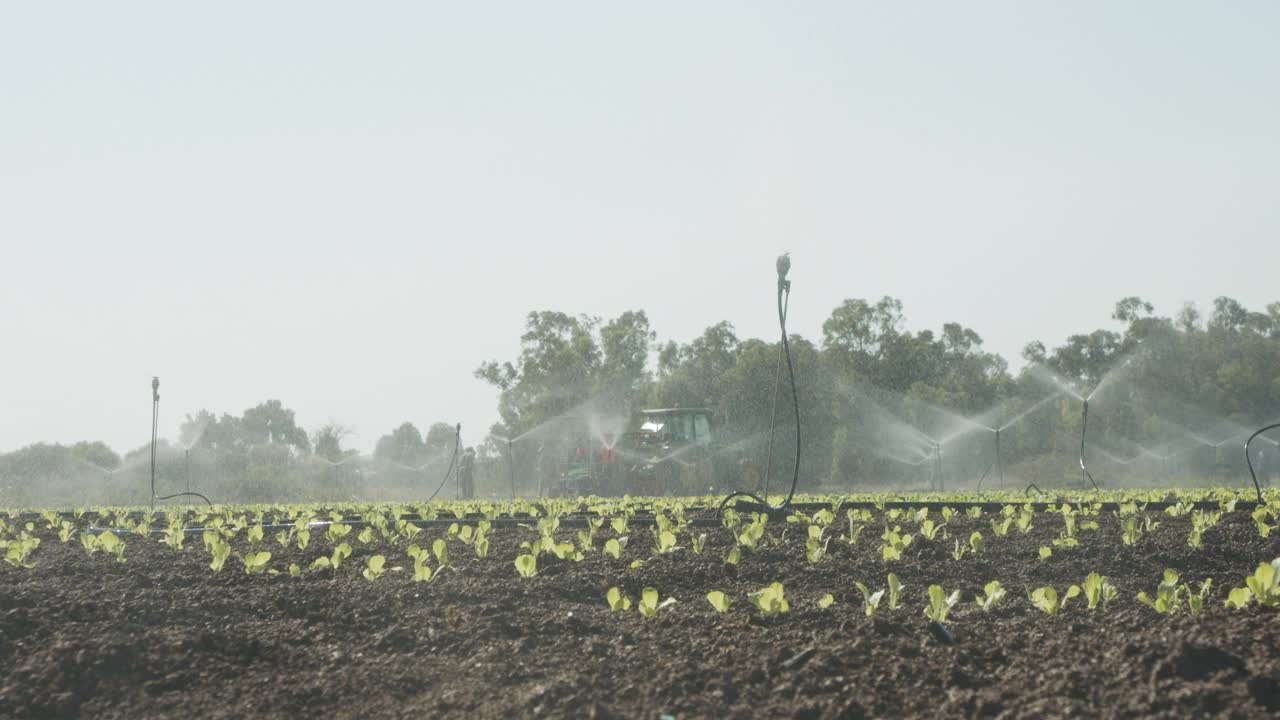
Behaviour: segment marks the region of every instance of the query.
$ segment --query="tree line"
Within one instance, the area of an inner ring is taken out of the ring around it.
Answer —
[[[818,338],[789,337],[802,422],[801,490],[877,487],[924,488],[940,474],[949,487],[971,485],[986,473],[994,484],[992,430],[1001,426],[1001,458],[1007,483],[1070,484],[1082,482],[1075,460],[1082,421],[1080,397],[1103,384],[1090,409],[1090,459],[1104,483],[1240,483],[1245,475],[1237,439],[1259,423],[1280,418],[1280,301],[1254,311],[1228,297],[1217,298],[1206,316],[1190,303],[1169,317],[1138,297],[1117,301],[1109,327],[1072,335],[1054,347],[1034,339],[1023,349],[1024,366],[1014,374],[1005,358],[985,350],[979,333],[956,322],[938,329],[908,329],[903,302],[887,296],[878,300],[848,299],[830,312]],[[529,312],[516,358],[483,363],[474,374],[497,389],[499,420],[477,447],[476,482],[480,494],[536,493],[545,454],[563,437],[557,421],[587,408],[619,419],[646,407],[705,407],[714,410],[722,486],[734,486],[733,468],[745,460],[765,466],[774,416],[783,429],[771,441],[779,467],[789,464],[796,442],[786,425],[793,409],[786,376],[780,376],[780,341],[740,337],[728,321],[717,322],[686,343],[659,342],[643,309],[609,319],[550,311]],[[160,441],[158,478],[161,494],[192,488],[222,501],[261,502],[313,499],[421,499],[434,491],[453,457],[454,426],[435,422],[424,432],[408,421],[380,437],[370,458],[343,446],[351,430],[332,422],[308,433],[279,400],[269,400],[235,415],[200,410],[184,419],[176,442]],[[68,445],[36,444],[0,456],[0,506],[51,504],[142,504],[148,501],[149,446],[119,454],[99,441]]]

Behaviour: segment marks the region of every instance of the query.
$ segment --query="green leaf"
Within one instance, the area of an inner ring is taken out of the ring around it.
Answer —
[[[723,592],[714,590],[707,593],[706,597],[708,601],[717,612],[722,613],[727,612],[730,606],[730,600]]]
[[[823,596],[818,602],[818,608],[825,609],[831,606],[835,601],[835,600],[832,594],[828,593]]]
[[[536,556],[529,554],[524,554],[515,559],[515,565],[518,572],[521,577],[528,578],[535,576],[537,574],[536,563]]]

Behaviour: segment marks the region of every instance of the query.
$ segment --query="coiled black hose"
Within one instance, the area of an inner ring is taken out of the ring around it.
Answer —
[[[160,397],[158,392],[159,382],[158,377],[153,377],[152,383],[153,395],[153,410],[150,453],[150,473],[151,507],[154,510],[156,500],[167,500],[179,497],[197,497],[204,501],[212,508],[212,502],[205,496],[196,492],[182,492],[159,497],[156,493],[156,472],[158,425],[158,406]]]
[[[1251,435],[1245,443],[1244,450],[1247,464],[1256,493],[1259,506],[1265,505],[1256,473],[1251,460],[1250,447],[1252,441],[1262,434],[1270,430],[1280,428],[1280,423],[1274,423],[1258,430]]]
[[[769,477],[772,465],[772,442],[776,424],[777,397],[776,386],[772,404],[770,427],[770,438],[767,469],[763,484],[764,498],[745,490],[736,491],[725,497],[717,507],[717,516],[721,515],[729,502],[736,498],[748,498],[765,511],[777,512],[786,509],[791,503],[797,488],[801,454],[801,428],[797,387],[786,325],[786,320],[789,307],[789,297],[791,282],[785,278],[790,266],[789,257],[784,254],[778,261],[777,305],[782,344],[782,351],[780,359],[785,358],[790,384],[793,403],[796,438],[796,449],[791,486],[783,502],[776,506],[770,505],[767,500]]]

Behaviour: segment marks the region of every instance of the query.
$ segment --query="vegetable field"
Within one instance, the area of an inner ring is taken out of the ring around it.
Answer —
[[[1006,716],[1276,716],[1280,702],[1280,494],[1261,506],[1222,490],[1172,493],[1091,493],[1051,498],[1001,495],[803,497],[786,513],[716,512],[713,498],[438,503],[402,506],[250,506],[157,510],[118,508],[0,513],[0,717],[326,715],[493,717]]]

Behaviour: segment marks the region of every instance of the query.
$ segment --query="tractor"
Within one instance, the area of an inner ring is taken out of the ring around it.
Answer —
[[[582,426],[568,437],[578,439],[570,444],[553,472],[554,478],[544,490],[549,496],[568,497],[590,495],[687,495],[704,493],[717,484],[717,474],[713,459],[713,411],[705,408],[669,408],[643,410],[633,413],[624,431],[618,436],[594,436],[586,430],[586,423],[575,423]]]

